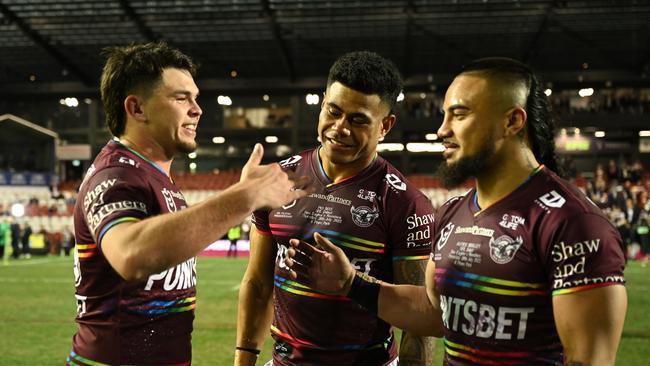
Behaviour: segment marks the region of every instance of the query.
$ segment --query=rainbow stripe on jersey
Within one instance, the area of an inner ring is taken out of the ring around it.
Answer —
[[[281,337],[288,343],[292,345],[293,347],[301,349],[310,349],[334,351],[370,350],[374,349],[391,347],[392,339],[392,335],[383,342],[371,344],[351,344],[343,345],[321,346],[311,342],[294,337],[287,333],[279,330],[275,325],[271,325],[271,332],[277,336]]]
[[[394,256],[392,260],[395,261],[401,261],[406,260],[410,261],[419,260],[428,260],[430,256],[428,253],[427,255],[413,256]]]
[[[77,354],[73,351],[72,350],[66,360],[66,366],[110,366],[110,365],[91,360],[83,357]]]
[[[571,288],[552,290],[552,296],[554,296],[574,293],[594,288],[612,285],[622,285],[625,283],[613,281],[608,281],[606,282],[596,283],[575,287]]]
[[[195,309],[196,305],[196,296],[170,301],[162,301],[156,300],[141,304],[132,302],[124,304],[128,312],[138,314],[157,315],[161,314],[185,312]]]
[[[86,244],[76,244],[74,249],[77,253],[77,257],[81,260],[86,260],[84,259],[90,258],[94,256],[98,253],[97,246],[95,243],[88,243]]]
[[[310,239],[316,231],[336,245],[340,247],[344,247],[366,252],[385,253],[386,244],[368,240],[333,230],[323,229],[312,229],[302,235],[302,239]],[[297,225],[279,224],[270,224],[271,233],[276,236],[291,237],[298,237],[303,227]]]
[[[477,291],[506,296],[548,296],[550,292],[546,283],[530,283],[507,280],[449,269],[439,268],[435,269],[436,280],[459,287],[469,288]]]
[[[523,365],[533,363],[545,363],[551,365],[557,365],[562,363],[562,355],[555,359],[542,356],[543,353],[529,352],[502,352],[482,350],[470,347],[444,339],[446,353],[451,356],[464,359],[479,365]]]
[[[349,298],[343,296],[331,295],[323,294],[315,291],[309,287],[294,281],[275,275],[274,278],[274,282],[275,286],[287,292],[297,295],[310,297],[322,299],[345,301],[349,301]]]
[[[99,243],[108,230],[114,226],[125,222],[135,222],[140,221],[140,219],[133,217],[122,217],[107,223],[101,231],[97,239],[98,244]]]
[[[66,366],[111,366],[108,364],[102,363],[85,358],[77,354],[72,350],[66,360]],[[186,362],[160,365],[161,366],[190,366],[191,360]]]

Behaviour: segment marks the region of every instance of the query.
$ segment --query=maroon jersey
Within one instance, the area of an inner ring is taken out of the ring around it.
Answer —
[[[191,334],[194,315],[196,272],[194,258],[160,273],[152,275],[145,281],[127,282],[116,273],[103,254],[101,243],[104,234],[112,227],[122,222],[137,221],[159,214],[181,210],[187,206],[184,197],[167,175],[157,166],[140,155],[115,141],[111,141],[102,149],[89,170],[81,186],[74,212],[74,220],[76,247],[75,254],[75,277],[78,330],[73,339],[73,348],[68,360],[70,364],[79,365],[109,364],[114,365],[174,364],[185,365],[191,360]],[[135,242],[129,245],[139,245]]]
[[[563,365],[563,350],[555,325],[552,307],[552,297],[602,286],[624,283],[624,258],[619,234],[597,207],[575,188],[546,169],[541,169],[527,181],[503,199],[479,212],[476,205],[474,188],[463,196],[452,198],[437,211],[432,258],[436,265],[435,284],[439,292],[445,331],[445,365]]]
[[[275,340],[274,353],[274,365],[385,365],[395,359],[396,351],[390,326],[346,297],[328,295],[315,291],[304,284],[290,279],[284,260],[289,238],[300,238],[313,243],[313,233],[317,231],[343,250],[357,270],[388,282],[393,282],[393,262],[403,260],[426,260],[430,251],[433,216],[433,210],[429,200],[384,159],[379,157],[357,175],[333,184],[321,169],[317,150],[310,150],[280,162],[285,170],[295,171],[298,176],[311,176],[316,191],[308,196],[271,211],[254,213],[254,222],[260,234],[271,235],[277,244],[277,254],[275,260],[274,319],[271,331]]]

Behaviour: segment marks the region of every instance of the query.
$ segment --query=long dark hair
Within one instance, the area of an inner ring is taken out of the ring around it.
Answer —
[[[540,82],[530,67],[523,63],[513,59],[500,57],[492,57],[475,60],[464,66],[461,73],[478,72],[497,79],[515,84],[522,83],[529,89],[525,107],[527,118],[525,130],[534,155],[537,161],[558,174],[562,175],[555,152],[555,126],[549,102]]]

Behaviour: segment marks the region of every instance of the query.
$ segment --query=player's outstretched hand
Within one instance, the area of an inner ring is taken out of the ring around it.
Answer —
[[[290,269],[292,278],[308,285],[315,290],[326,293],[340,295],[347,295],[355,275],[355,270],[351,264],[343,251],[318,233],[314,233],[314,238],[319,248],[297,239],[289,239],[290,247],[287,252],[287,257],[284,262]]]
[[[292,174],[288,174],[282,170],[279,164],[260,165],[264,151],[262,145],[258,143],[255,146],[247,162],[242,170],[240,181],[250,183],[250,186],[254,192],[255,204],[255,209],[269,208],[276,208],[296,200],[305,196],[313,191],[309,185],[310,179],[305,176],[297,177]]]

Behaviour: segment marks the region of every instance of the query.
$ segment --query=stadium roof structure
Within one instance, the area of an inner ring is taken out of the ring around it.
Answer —
[[[474,58],[490,56],[507,56],[530,63],[549,81],[556,85],[650,86],[650,5],[647,1],[633,0],[554,1],[550,0],[380,0],[373,1],[326,0],[3,0],[0,4],[0,73],[1,95],[15,95],[59,93],[96,93],[103,59],[99,52],[104,46],[163,40],[193,56],[200,64],[199,85],[203,91],[291,91],[321,88],[330,65],[338,55],[351,50],[370,49],[394,60],[404,74],[407,87],[428,87],[446,84],[461,65]]]
[[[27,120],[11,114],[2,114],[0,117],[0,129],[1,133],[0,142],[28,140],[30,145],[31,144],[35,146],[44,141],[48,141],[52,140],[57,141],[59,137],[57,133]]]

